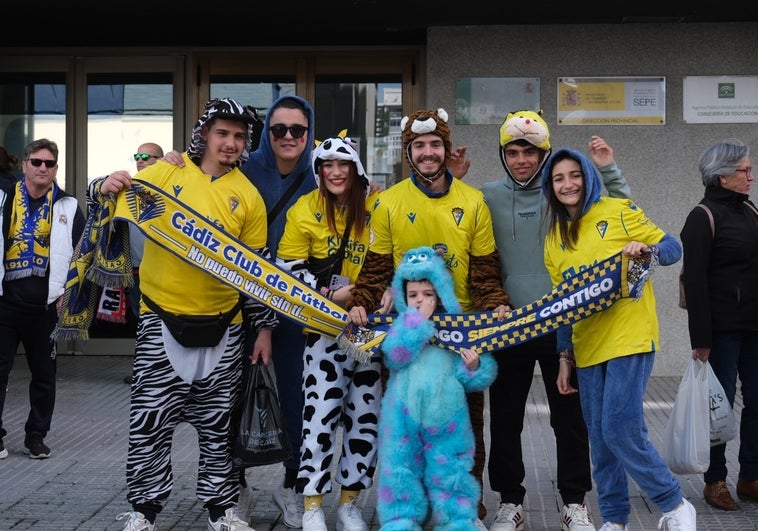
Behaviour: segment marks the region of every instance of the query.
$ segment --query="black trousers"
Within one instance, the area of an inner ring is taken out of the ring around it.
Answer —
[[[57,313],[54,303],[46,309],[35,310],[23,308],[0,301],[0,433],[4,432],[2,417],[6,396],[9,374],[13,367],[19,344],[23,344],[26,355],[27,364],[31,374],[29,389],[30,410],[25,427],[25,433],[38,432],[44,437],[50,429],[56,397],[56,375],[57,367],[55,343],[50,337],[57,321]]]
[[[539,363],[550,410],[550,424],[555,435],[557,470],[557,486],[564,503],[583,503],[585,493],[591,490],[592,486],[588,436],[586,425],[583,418],[578,394],[568,395],[559,394],[556,383],[559,364],[555,334],[549,334],[522,344],[499,351],[494,354],[498,364],[498,377],[489,389],[490,407],[490,434],[491,440],[488,470],[491,488],[500,494],[502,503],[522,504],[527,490],[523,486],[526,471],[523,462],[521,433],[524,425],[526,405],[535,370],[535,364]],[[578,388],[575,373],[572,378],[573,386]]]

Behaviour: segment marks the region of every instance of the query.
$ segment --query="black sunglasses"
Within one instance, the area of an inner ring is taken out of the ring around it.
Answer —
[[[289,127],[283,124],[275,124],[270,126],[270,130],[275,138],[284,138],[288,130],[293,138],[300,138],[304,136],[308,129],[307,127],[302,125],[296,124]]]
[[[150,158],[160,158],[160,157],[146,153],[138,153],[133,155],[134,160],[137,161],[141,160],[145,161],[149,159]]]
[[[31,165],[35,167],[39,167],[43,164],[48,168],[53,168],[57,164],[57,160],[47,160],[36,158],[27,159],[31,164]]]

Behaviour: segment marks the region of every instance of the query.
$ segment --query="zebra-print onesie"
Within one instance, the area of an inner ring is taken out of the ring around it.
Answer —
[[[171,459],[172,438],[179,422],[188,422],[198,432],[199,460],[196,496],[205,505],[231,506],[236,502],[239,491],[238,476],[232,472],[231,451],[231,417],[240,399],[242,364],[242,324],[230,324],[227,345],[217,365],[205,378],[186,383],[173,368],[165,351],[160,317],[153,313],[143,313],[138,325],[131,396],[129,444],[126,475],[128,490],[128,500],[135,508],[145,503],[158,511],[165,505],[173,486]]]

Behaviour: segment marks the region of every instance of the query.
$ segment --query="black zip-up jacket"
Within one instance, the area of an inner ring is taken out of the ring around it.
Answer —
[[[701,202],[709,208],[713,214],[715,225],[715,236],[711,236],[711,228],[707,213],[701,208],[693,208],[687,217],[680,235],[684,252],[683,280],[687,304],[689,332],[692,348],[712,347],[712,331],[758,330],[758,217],[748,196],[719,187],[708,186]]]

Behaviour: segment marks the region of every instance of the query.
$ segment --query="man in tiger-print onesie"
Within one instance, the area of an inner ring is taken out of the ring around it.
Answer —
[[[509,297],[502,287],[499,257],[495,244],[491,215],[480,191],[454,177],[447,167],[453,155],[447,111],[418,110],[402,119],[401,125],[404,155],[412,170],[410,177],[390,187],[382,193],[371,217],[372,240],[361,271],[357,278],[350,310],[350,321],[365,326],[367,313],[391,311],[391,296],[386,289],[405,252],[416,247],[429,246],[441,253],[453,277],[456,295],[464,312],[497,310],[501,320],[510,309]],[[476,454],[473,472],[481,486],[485,462],[483,407],[485,395],[480,391],[467,394],[471,419],[476,441]],[[487,513],[480,499],[477,528],[487,530],[481,520]]]

